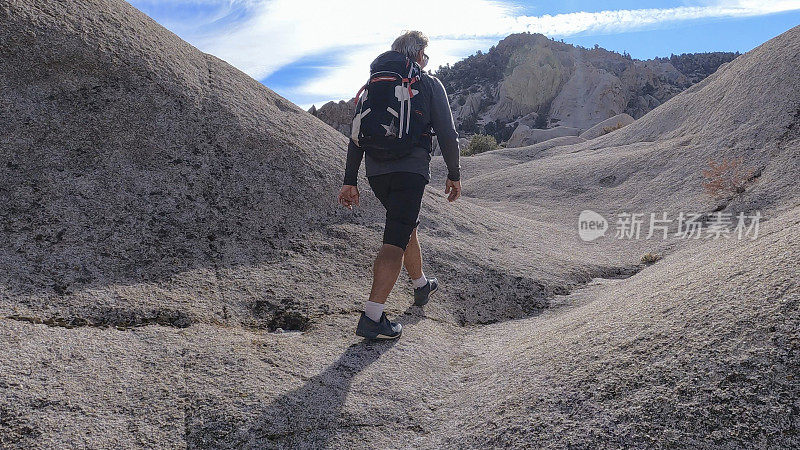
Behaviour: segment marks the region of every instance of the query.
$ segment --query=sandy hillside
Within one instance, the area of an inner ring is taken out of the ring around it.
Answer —
[[[0,6],[0,220],[0,446],[14,448],[310,448],[543,446],[547,447],[648,446],[774,448],[798,446],[799,294],[797,284],[800,219],[798,144],[800,137],[800,27],[762,45],[628,126],[586,142],[575,136],[463,159],[466,199],[449,205],[442,194],[442,160],[434,160],[434,179],[424,199],[421,231],[428,274],[440,276],[444,288],[424,310],[410,307],[411,286],[403,274],[388,306],[406,327],[396,343],[365,343],[351,334],[367,290],[371,260],[380,243],[382,211],[362,178],[363,205],[353,213],[336,208],[335,199],[344,165],[345,137],[218,58],[198,51],[121,0],[94,0],[67,5],[57,1],[14,0]],[[610,217],[622,211],[762,212],[764,219],[758,240],[580,241],[575,222],[581,209],[593,209]],[[758,172],[744,193],[726,202],[704,196],[700,173],[709,158],[740,157]],[[654,251],[665,257],[651,267],[640,264],[642,254]]]

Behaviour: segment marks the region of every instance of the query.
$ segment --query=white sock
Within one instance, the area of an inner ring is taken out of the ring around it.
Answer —
[[[384,310],[384,304],[370,301],[366,301],[364,310],[367,317],[376,322],[380,321],[382,315]]]
[[[423,287],[428,283],[427,279],[423,273],[421,277],[416,279],[413,279],[412,281],[414,289],[417,289]]]

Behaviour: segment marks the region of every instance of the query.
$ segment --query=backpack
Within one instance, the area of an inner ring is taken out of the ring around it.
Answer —
[[[370,79],[359,91],[355,98],[355,112],[353,117],[350,137],[355,145],[364,149],[369,156],[377,160],[384,161],[399,159],[407,155],[416,147],[431,148],[430,114],[430,91],[420,82],[422,71],[418,64],[402,54],[393,51],[384,53],[375,60],[370,68]]]

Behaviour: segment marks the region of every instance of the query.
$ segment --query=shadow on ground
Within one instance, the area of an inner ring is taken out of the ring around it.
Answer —
[[[354,377],[380,358],[382,354],[390,349],[396,344],[397,340],[385,341],[372,341],[364,340],[350,345],[341,356],[321,373],[311,378],[302,386],[277,398],[264,409],[256,423],[252,425],[246,434],[251,440],[244,445],[259,448],[264,448],[303,445],[318,448],[324,448],[341,432],[350,433],[353,427],[373,426],[378,423],[361,423],[350,416],[343,408]],[[421,318],[419,311],[410,316],[407,310],[403,317],[413,320],[405,324],[418,322]]]

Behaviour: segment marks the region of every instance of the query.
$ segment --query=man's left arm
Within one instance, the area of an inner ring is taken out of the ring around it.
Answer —
[[[456,130],[445,88],[436,77],[431,76],[432,81],[431,120],[445,162],[448,170],[445,193],[449,194],[448,200],[452,202],[459,198],[461,190],[460,175],[460,152],[458,142],[458,134]]]

